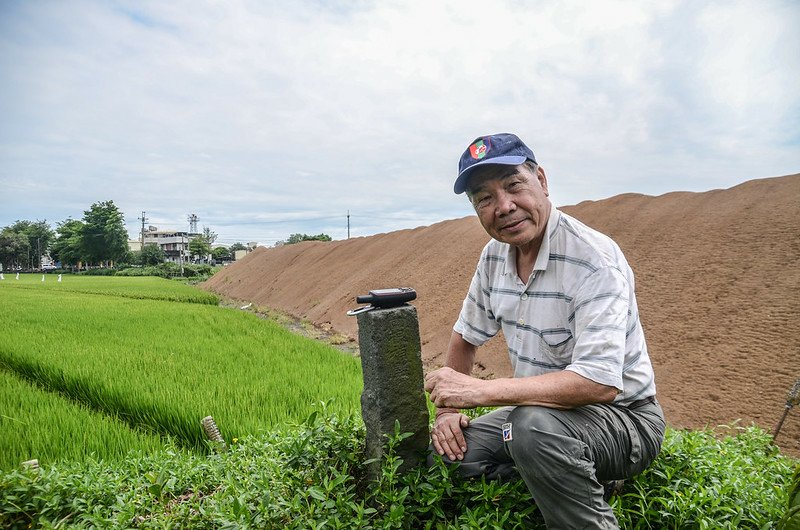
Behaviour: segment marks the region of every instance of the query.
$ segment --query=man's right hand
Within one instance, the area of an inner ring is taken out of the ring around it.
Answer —
[[[441,409],[437,411],[431,435],[434,448],[439,455],[446,455],[450,461],[462,460],[467,449],[466,442],[463,433],[463,429],[469,425],[469,418],[455,409]]]

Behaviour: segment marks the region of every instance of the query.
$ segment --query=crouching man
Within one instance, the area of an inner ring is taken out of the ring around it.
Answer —
[[[514,134],[498,134],[475,139],[461,157],[454,192],[467,194],[486,232],[493,238],[482,251],[475,274],[449,342],[445,367],[428,374],[424,385],[437,409],[431,445],[447,461],[460,462],[459,471],[465,476],[487,475],[488,479],[522,476],[549,528],[619,528],[615,517],[604,497],[603,482],[632,477],[646,468],[659,453],[665,426],[663,413],[656,399],[656,387],[635,297],[633,273],[616,242],[553,207],[549,199],[547,176],[529,148]],[[477,348],[502,329],[506,340],[514,378],[483,380],[470,376]],[[481,406],[504,406],[471,421],[459,410]]]

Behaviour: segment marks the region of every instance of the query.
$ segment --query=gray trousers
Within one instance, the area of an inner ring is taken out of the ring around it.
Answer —
[[[475,419],[464,431],[468,449],[458,469],[464,478],[485,475],[491,479],[510,479],[522,476],[549,529],[571,529],[618,528],[618,523],[609,504],[603,499],[604,489],[600,482],[633,477],[645,469],[659,453],[664,434],[665,424],[661,408],[655,400],[630,407],[610,404],[587,405],[566,411],[538,406],[505,407]]]

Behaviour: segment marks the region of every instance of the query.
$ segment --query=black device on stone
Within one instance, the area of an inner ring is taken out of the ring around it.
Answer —
[[[383,309],[388,308],[397,307],[415,299],[417,295],[415,289],[404,287],[402,288],[395,288],[370,290],[368,295],[356,296],[356,303],[366,303],[370,304],[374,307]]]

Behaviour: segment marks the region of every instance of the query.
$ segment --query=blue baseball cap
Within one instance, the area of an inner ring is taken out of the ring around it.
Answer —
[[[515,134],[503,133],[476,138],[462,155],[459,162],[459,173],[454,185],[454,193],[459,194],[466,190],[469,179],[475,169],[490,164],[513,165],[519,165],[528,160],[537,163],[534,154]]]

